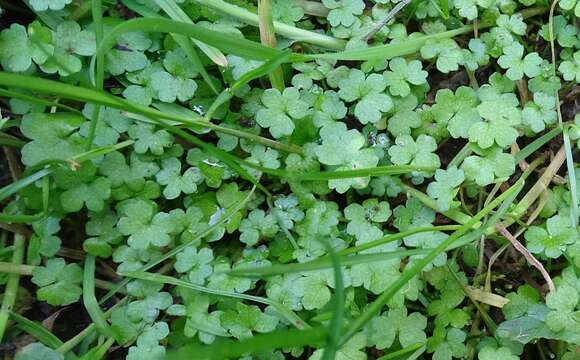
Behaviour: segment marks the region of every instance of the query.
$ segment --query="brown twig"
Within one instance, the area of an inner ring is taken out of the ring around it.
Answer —
[[[548,273],[540,262],[530,253],[528,249],[524,246],[504,227],[499,223],[495,225],[496,230],[504,236],[513,245],[516,250],[522,254],[529,264],[533,266],[540,271],[546,282],[550,292],[555,291],[555,287],[553,282],[551,278]]]
[[[521,150],[519,146],[515,141],[511,146],[511,151],[512,155],[514,155],[521,151]],[[520,166],[521,171],[525,171],[529,166],[529,165],[525,159],[523,159],[519,162],[518,163],[519,168]]]
[[[15,154],[13,150],[7,147],[3,147],[4,152],[10,171],[10,172],[14,182],[20,179],[22,174],[22,168],[17,156]]]
[[[19,224],[14,224],[0,223],[0,229],[3,229],[9,231],[13,233],[16,233],[26,237],[30,237],[32,233],[31,232],[30,230],[23,226]]]
[[[529,98],[529,93],[528,89],[527,82],[525,79],[521,79],[516,82],[520,99],[520,105],[523,107],[527,102]]]

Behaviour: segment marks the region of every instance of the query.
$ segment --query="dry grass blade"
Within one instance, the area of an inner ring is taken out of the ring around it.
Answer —
[[[382,19],[373,26],[373,27],[363,39],[368,42],[370,40],[371,40],[376,33],[392,19],[395,17],[398,12],[399,12],[407,5],[412,1],[410,0],[403,0],[395,5],[391,11]]]
[[[500,224],[496,224],[496,229],[514,246],[514,248],[524,256],[530,265],[534,266],[535,268],[539,270],[542,276],[546,282],[550,292],[554,292],[555,288],[554,284],[550,276],[541,263],[531,254],[527,248],[523,245],[504,227]]]
[[[277,41],[276,40],[276,36],[272,14],[272,5],[270,0],[259,0],[258,5],[259,27],[261,44],[272,48],[276,48]],[[282,92],[285,88],[284,79],[284,74],[281,66],[278,66],[268,74],[272,87]]]

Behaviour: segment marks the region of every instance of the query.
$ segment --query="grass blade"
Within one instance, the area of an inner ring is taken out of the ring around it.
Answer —
[[[270,0],[258,0],[258,11],[259,23],[260,39],[262,44],[271,48],[276,48],[276,36],[273,23],[272,10],[272,5]],[[280,66],[270,71],[269,76],[270,82],[272,87],[277,89],[281,92],[285,89],[284,78],[284,74],[282,69]]]
[[[199,72],[206,83],[216,95],[218,91],[206,70],[190,39],[182,35],[172,33],[171,35],[178,44],[184,51],[190,60],[194,65],[195,69]],[[157,18],[162,18],[162,16],[143,5],[139,4],[134,0],[122,0],[124,5],[135,12],[144,17]]]
[[[213,289],[198,285],[172,277],[168,276],[140,271],[136,271],[134,272],[120,273],[120,275],[152,282],[165,284],[169,284],[186,288],[196,291],[209,294],[220,296],[247,300],[271,306],[277,311],[291,324],[300,329],[310,329],[310,326],[290,309],[284,305],[268,298],[261,297],[240,293]]]
[[[12,312],[10,314],[10,319],[16,322],[16,327],[37,339],[40,342],[46,345],[51,348],[56,349],[64,343],[60,339],[40,324],[24,317],[16,313]]]
[[[327,332],[321,328],[307,330],[298,330],[294,329],[264,334],[258,334],[246,340],[239,341],[229,340],[219,340],[209,346],[193,345],[185,346],[176,351],[170,352],[166,355],[168,360],[210,359],[221,360],[231,358],[237,358],[248,353],[253,354],[268,350],[274,348],[287,348],[319,345],[323,342]]]
[[[35,13],[42,22],[54,31],[63,20],[61,16],[57,12],[49,11],[35,11],[30,4],[30,0],[24,0],[23,2],[29,7],[31,11]]]
[[[199,146],[209,154],[214,156],[222,161],[235,171],[243,178],[249,181],[269,197],[271,197],[271,193],[262,185],[260,184],[259,180],[255,178],[244,168],[239,165],[240,162],[246,163],[246,161],[228,153],[223,150],[218,148],[212,144],[207,143],[188,133],[178,128],[162,124],[162,125],[166,130],[187,140]]]
[[[379,45],[362,49],[342,51],[333,53],[311,54],[303,55],[303,59],[322,59],[331,60],[354,61],[364,61],[378,59],[391,59],[395,57],[403,56],[412,54],[416,52],[429,40],[433,40],[450,38],[473,31],[473,27],[470,25],[456,29],[434,34],[422,36],[408,40],[402,43]]]
[[[20,223],[29,223],[40,220],[41,219],[45,216],[44,212],[32,215],[16,215],[0,213],[0,222],[5,223],[11,223],[15,224]]]
[[[113,333],[99,306],[95,296],[95,256],[88,254],[85,259],[84,269],[83,284],[82,288],[83,292],[83,304],[93,322],[96,326],[98,331],[103,335],[108,337],[112,337]]]
[[[102,344],[95,347],[90,350],[79,359],[82,360],[98,360],[102,359],[105,355],[106,353],[114,343],[115,341],[114,337],[110,337],[103,343]]]
[[[3,298],[0,310],[0,342],[2,341],[6,328],[9,316],[14,306],[18,292],[18,288],[20,279],[20,273],[9,273],[8,277],[3,295]],[[24,256],[25,246],[24,236],[15,233],[14,238],[14,249],[12,259],[12,264],[17,265],[21,264]]]
[[[257,60],[267,60],[279,54],[280,50],[269,48],[258,43],[242,38],[211,30],[198,25],[185,23],[184,22],[160,18],[137,18],[122,23],[113,28],[105,37],[97,50],[97,54],[106,52],[114,45],[118,36],[126,32],[135,31],[171,33],[181,34],[205,43],[209,43],[213,44],[221,50],[241,57]]]
[[[564,147],[566,155],[566,161],[568,176],[568,186],[570,191],[571,197],[570,212],[571,224],[573,228],[578,228],[578,210],[579,204],[577,184],[577,178],[575,173],[574,162],[573,158],[572,149],[568,132],[568,127],[564,125],[563,129]]]
[[[8,185],[0,190],[0,201],[8,197],[36,181],[45,177],[50,174],[60,166],[68,163],[62,160],[54,160],[42,164],[45,168],[39,170],[28,176]],[[94,149],[74,156],[69,160],[72,162],[81,163],[123,148],[131,145],[135,142],[132,140],[126,140],[126,141],[113,145]],[[0,214],[0,222],[9,223],[30,223],[41,219],[45,216],[44,212],[32,215],[8,214]],[[43,183],[43,200],[45,209],[48,200],[46,183]]]
[[[28,176],[22,178],[0,189],[0,202],[4,200],[14,194],[39,180],[53,172],[53,169],[50,167],[38,171]]]
[[[97,46],[103,41],[102,8],[102,4],[101,0],[92,0],[91,8],[93,20],[95,28],[95,37]],[[87,145],[86,149],[89,150],[92,148],[100,115],[100,105],[96,104],[92,110],[87,139]],[[95,57],[96,65],[94,77],[94,86],[96,90],[102,90],[104,83],[104,53],[96,53]]]
[[[342,266],[347,266],[365,263],[369,263],[402,258],[409,256],[426,254],[432,249],[418,249],[402,250],[367,254],[351,255],[352,253],[364,250],[417,233],[423,232],[434,231],[439,227],[438,231],[462,229],[462,225],[445,225],[437,227],[415,229],[391,235],[385,237],[369,243],[347,249],[344,250],[338,254]],[[283,274],[307,272],[332,268],[332,264],[329,257],[324,257],[307,262],[246,269],[238,269],[229,271],[228,274],[233,276],[252,277],[265,277]],[[458,241],[449,246],[446,251],[458,248],[470,243],[485,233],[488,234],[494,232],[494,225],[507,211],[519,193],[519,190],[506,197],[499,209],[489,219],[485,224],[473,232],[458,239]]]
[[[251,81],[266,75],[272,72],[282,64],[288,61],[293,53],[289,50],[285,50],[279,54],[258,67],[242,75],[231,87],[224,90],[216,98],[208,110],[206,116],[207,119],[211,119],[215,111],[224,103],[233,97],[235,92],[244,85]]]
[[[330,171],[313,172],[297,173],[281,169],[275,169],[263,167],[249,162],[244,162],[244,165],[254,168],[267,174],[291,180],[302,181],[320,181],[336,179],[342,179],[372,176],[391,175],[397,175],[409,173],[415,171],[432,171],[435,169],[431,167],[426,167],[406,165],[392,165],[380,166],[372,168],[367,168],[352,170]]]
[[[571,199],[570,204],[570,221],[573,228],[578,228],[578,190],[576,187],[578,183],[578,179],[576,179],[576,171],[574,168],[574,158],[572,154],[572,147],[570,144],[570,136],[568,136],[568,127],[564,125],[564,151],[566,151],[566,167],[568,171],[568,186],[570,190],[570,195]]]
[[[193,24],[193,22],[190,18],[179,6],[175,1],[171,0],[154,0],[154,1],[171,19],[182,22],[186,23]],[[226,58],[223,53],[214,47],[210,46],[205,43],[195,39],[193,39],[194,42],[216,65],[224,67],[228,66],[228,62]]]
[[[515,162],[518,163],[528,157],[534,153],[540,148],[558,135],[562,132],[562,128],[558,127],[555,127],[547,133],[536,139],[518,152],[515,156]]]
[[[219,132],[246,139],[282,151],[297,153],[302,152],[299,147],[292,145],[288,145],[250,133],[213,124],[206,121],[200,117],[193,119],[175,114],[167,113],[148,107],[137,104],[115,96],[103,91],[99,91],[45,79],[5,72],[0,72],[0,84],[7,86],[31,90],[37,92],[56,95],[68,99],[97,104],[143,115],[159,123],[159,119],[176,121],[196,129],[200,129],[207,128]]]
[[[327,269],[332,268],[332,263],[329,257],[325,257],[307,262],[282,265],[275,265],[264,267],[232,270],[226,273],[231,276],[252,277],[267,277],[281,274],[298,273]],[[349,266],[364,263],[369,263],[402,258],[408,256],[426,254],[431,249],[412,249],[410,250],[396,250],[398,251],[353,255],[338,255],[341,266]]]
[[[5,146],[19,149],[23,147],[26,143],[18,138],[10,135],[6,134],[0,132],[0,146]]]
[[[560,103],[559,89],[554,89],[554,95],[556,99],[556,107],[559,127],[562,128],[563,132],[564,147],[568,177],[568,184],[571,194],[570,215],[572,228],[578,228],[578,209],[579,203],[576,186],[576,180],[574,164],[572,150],[568,133],[568,127],[563,124],[563,120]],[[550,46],[551,54],[552,74],[556,77],[556,50],[554,42],[555,37],[554,26],[554,10],[559,1],[553,1],[550,7],[548,27],[549,25]]]
[[[48,162],[48,166],[29,175],[0,189],[0,202],[17,192],[35,182],[50,174],[59,166],[63,165],[64,161],[55,161],[53,162]],[[79,163],[96,158],[97,157],[123,148],[131,145],[135,142],[132,140],[128,140],[114,145],[106,146],[88,151],[74,156],[69,160]]]
[[[206,83],[216,95],[218,91],[206,70],[190,39],[182,35],[170,33],[171,35],[178,44],[184,51],[190,60],[194,65],[195,69],[199,72]],[[134,0],[122,0],[123,4],[133,11],[144,17],[153,18],[163,18],[161,15]]]
[[[436,0],[435,3],[437,6],[438,10],[441,14],[443,17],[443,19],[447,20],[449,17],[449,4],[448,0]]]
[[[408,196],[412,196],[416,198],[422,202],[426,206],[439,213],[438,208],[435,200],[424,193],[402,182],[402,188],[406,191]],[[456,209],[451,209],[447,211],[441,213],[442,214],[460,224],[464,224],[472,218],[469,215],[465,214],[460,211]],[[476,223],[475,227],[481,226],[481,223]]]
[[[375,240],[356,246],[346,249],[340,252],[341,255],[351,254],[359,252],[373,248],[390,242],[395,241],[414,234],[425,232],[445,231],[452,230],[456,230],[460,228],[460,225],[443,225],[439,226],[416,228],[395,234],[391,234]]]
[[[396,359],[411,352],[413,352],[425,346],[427,344],[423,343],[418,343],[407,347],[406,348],[395,351],[382,356],[376,360],[389,360]]]
[[[232,92],[236,92],[235,91],[251,81],[259,78],[266,75],[271,72],[282,64],[290,61],[292,53],[290,50],[284,50],[257,68],[250,71],[242,75],[232,86]]]
[[[322,34],[302,29],[283,23],[275,21],[273,25],[277,33],[291,39],[313,44],[325,48],[333,50],[343,50],[346,44],[346,41],[338,39]],[[259,26],[259,19],[258,15],[245,9],[239,7],[222,0],[193,0],[197,3],[227,14],[253,26]]]
[[[322,357],[323,360],[334,360],[337,352],[340,348],[340,340],[343,321],[344,316],[345,296],[344,284],[340,260],[334,250],[329,244],[322,240],[323,243],[328,253],[333,268],[334,284],[335,292],[333,302],[333,313],[330,321],[326,345]]]
[[[55,107],[63,109],[77,114],[82,116],[82,112],[74,108],[60,103],[56,100],[52,101],[21,93],[0,88],[0,95],[10,98],[16,98],[24,100],[30,102],[43,105],[49,107]]]

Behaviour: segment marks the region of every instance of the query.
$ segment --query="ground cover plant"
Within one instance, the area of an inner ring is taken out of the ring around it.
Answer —
[[[27,0],[20,2],[0,1],[0,133],[1,157],[0,211],[0,348],[5,358],[32,359],[326,359],[422,359],[451,360],[580,359],[580,171],[578,164],[580,141],[580,0],[158,0]]]

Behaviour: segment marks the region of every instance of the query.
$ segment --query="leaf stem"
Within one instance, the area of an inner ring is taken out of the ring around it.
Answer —
[[[0,273],[17,274],[27,276],[32,276],[34,269],[38,267],[33,265],[19,264],[15,264],[7,262],[0,262]],[[94,285],[99,288],[109,290],[117,286],[117,284],[107,281],[100,279],[94,279]]]
[[[96,323],[91,323],[84,329],[75,336],[67,341],[55,350],[58,352],[64,354],[68,353],[70,351],[84,340],[88,336],[94,331],[96,330]],[[121,306],[128,301],[128,297],[125,297],[119,301],[108,310],[104,313],[104,317],[107,318],[111,315],[114,310]]]
[[[95,256],[88,254],[85,259],[83,281],[83,304],[93,322],[101,334],[110,337],[114,335],[102,312],[95,297]]]
[[[0,262],[0,273],[16,274],[20,275],[31,276],[36,266],[10,262]]]
[[[467,142],[448,164],[447,168],[454,166],[458,167],[462,163],[464,159],[472,153],[472,150],[470,146],[469,147],[469,142]]]
[[[436,201],[424,193],[420,191],[409,185],[402,183],[402,188],[406,191],[408,196],[412,196],[418,199],[425,205],[435,211],[439,211],[437,209]],[[458,210],[454,209],[451,209],[442,213],[442,214],[460,224],[464,224],[470,221],[471,217],[465,214]],[[474,225],[477,227],[481,226],[481,222],[479,222]]]

